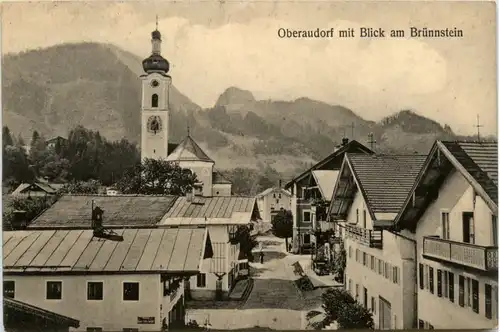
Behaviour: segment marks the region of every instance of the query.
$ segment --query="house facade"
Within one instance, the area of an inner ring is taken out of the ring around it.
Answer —
[[[184,294],[183,279],[199,273],[201,260],[212,252],[208,232],[204,229],[176,230],[154,229],[128,229],[115,231],[118,239],[100,237],[92,230],[53,230],[4,232],[3,244],[4,296],[78,320],[79,326],[76,331],[124,330],[149,331],[158,331],[166,327],[182,326],[184,322]]]
[[[279,186],[277,187],[268,188],[256,196],[260,215],[263,221],[271,222],[273,217],[282,209],[287,210],[291,210],[291,194],[289,191],[285,190]]]
[[[186,286],[191,298],[195,300],[208,299],[222,299],[227,298],[230,292],[238,280],[248,276],[248,259],[240,249],[240,244],[232,241],[239,227],[244,226],[251,227],[252,224],[260,219],[255,197],[210,197],[194,196],[192,197],[179,197],[175,203],[158,224],[157,227],[174,228],[206,228],[210,234],[211,242],[213,249],[213,257],[204,260],[199,274],[190,278]]]
[[[291,192],[291,209],[293,217],[293,228],[292,251],[298,253],[308,252],[312,249],[312,245],[314,238],[313,225],[322,218],[326,219],[325,210],[319,211],[313,204],[316,199],[327,201],[329,199],[345,154],[347,152],[354,153],[369,154],[373,153],[371,150],[355,140],[350,141],[346,138],[344,138],[341,145],[337,146],[332,154],[301,174],[285,185],[285,188]]]
[[[465,329],[469,328],[490,329],[498,326],[498,257],[497,222],[498,210],[497,203],[498,155],[496,142],[438,142],[434,145],[416,182],[396,220],[398,228],[412,234],[416,241],[418,269],[418,327],[440,329]]]
[[[405,200],[425,160],[425,156],[414,155],[404,156],[370,155],[364,154],[346,154],[333,192],[328,214],[331,222],[336,224],[335,234],[340,238],[346,252],[346,265],[344,279],[345,287],[358,302],[372,312],[376,329],[409,329],[415,326],[417,295],[415,291],[415,275],[416,271],[415,246],[411,238],[391,230],[394,219]]]

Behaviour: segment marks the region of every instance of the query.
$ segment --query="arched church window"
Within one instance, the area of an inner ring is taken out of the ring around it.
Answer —
[[[152,101],[151,103],[153,108],[159,107],[158,106],[158,96],[157,94],[153,94],[152,97]]]

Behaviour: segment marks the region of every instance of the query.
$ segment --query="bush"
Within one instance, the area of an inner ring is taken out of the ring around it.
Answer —
[[[298,287],[301,291],[312,291],[314,288],[313,284],[307,276],[302,276],[302,277],[296,280],[295,282]]]
[[[327,319],[329,322],[337,320],[340,329],[357,329],[364,328],[373,329],[374,325],[371,312],[356,302],[352,296],[344,289],[333,288],[328,290],[322,294],[323,308],[327,315]]]
[[[339,312],[342,307],[347,305],[356,303],[353,298],[346,290],[337,288],[332,288],[323,293],[322,296],[323,307],[328,316],[333,320],[337,320]]]

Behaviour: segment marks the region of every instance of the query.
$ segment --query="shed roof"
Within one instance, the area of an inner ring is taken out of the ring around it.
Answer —
[[[255,197],[239,197],[231,196],[203,197],[195,196],[190,200],[186,197],[179,197],[171,209],[166,214],[160,223],[162,225],[191,225],[228,224],[247,224],[259,217]]]
[[[77,328],[80,326],[79,320],[74,319],[51,311],[43,309],[38,307],[12,298],[4,297],[4,312],[8,315],[12,313],[15,315],[17,313],[28,314],[26,315],[34,316],[45,321],[49,321],[56,325]]]
[[[3,271],[7,274],[22,274],[26,273],[39,274],[52,274],[57,273],[82,274],[123,273],[127,274],[142,273],[180,273],[191,274],[198,273],[201,261],[204,257],[206,245],[211,246],[207,230],[200,228],[190,229],[133,229],[117,230],[117,234],[123,236],[123,241],[115,241],[94,237],[92,230],[51,230],[29,231],[8,231],[3,234]]]
[[[92,204],[99,207],[104,210],[103,223],[106,227],[149,226],[154,225],[160,221],[161,219],[173,205],[178,196],[111,196],[89,195],[65,195],[39,216],[30,224],[29,228],[91,228],[91,220]]]

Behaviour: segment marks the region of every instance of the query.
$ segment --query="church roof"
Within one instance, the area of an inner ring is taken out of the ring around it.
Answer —
[[[211,159],[207,155],[194,140],[189,134],[175,149],[167,158],[168,161],[198,161],[215,162]]]

